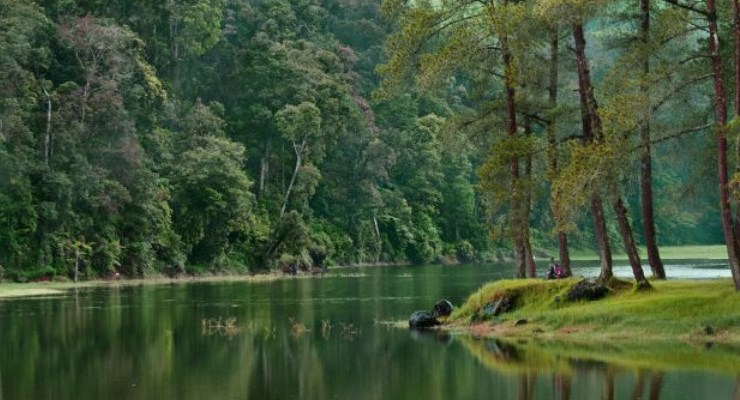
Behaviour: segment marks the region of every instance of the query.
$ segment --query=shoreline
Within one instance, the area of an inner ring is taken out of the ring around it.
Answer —
[[[107,280],[99,279],[78,282],[66,281],[49,281],[20,283],[12,282],[6,282],[0,283],[0,300],[31,297],[62,295],[71,290],[76,289],[101,288],[115,288],[119,287],[200,283],[217,282],[245,282],[254,283],[269,282],[286,279],[299,279],[320,278],[328,275],[316,275],[310,274],[288,275],[275,271],[263,274],[241,275],[226,274],[220,275],[187,276],[172,278],[160,276],[145,278]]]
[[[278,270],[261,273],[248,274],[222,273],[199,275],[184,275],[171,278],[163,275],[159,275],[143,278],[96,279],[80,281],[76,283],[68,279],[43,281],[15,282],[0,282],[0,300],[12,298],[46,296],[63,294],[67,291],[73,289],[104,287],[117,287],[149,285],[182,284],[208,282],[248,282],[253,283],[268,282],[285,279],[303,279],[333,277],[356,276],[356,273],[346,272],[361,268],[381,268],[410,266],[406,263],[379,262],[375,263],[361,263],[329,267],[328,272],[315,274],[310,272],[302,272],[295,275],[286,274]]]

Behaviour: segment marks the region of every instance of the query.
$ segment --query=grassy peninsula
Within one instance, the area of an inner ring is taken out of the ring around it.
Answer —
[[[571,278],[557,281],[531,280],[505,280],[487,284],[471,295],[463,306],[457,309],[445,323],[449,330],[469,332],[477,336],[511,338],[536,337],[544,340],[594,342],[625,342],[686,341],[740,343],[740,295],[736,294],[731,280],[696,281],[692,280],[654,281],[652,290],[636,292],[631,283],[615,280],[609,286],[610,292],[605,298],[594,301],[569,302],[565,300],[568,290],[581,279]],[[486,316],[485,309],[505,297],[515,298],[512,310],[496,316]]]

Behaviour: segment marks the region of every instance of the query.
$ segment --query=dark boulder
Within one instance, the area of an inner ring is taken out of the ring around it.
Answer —
[[[603,284],[599,283],[592,279],[584,279],[571,288],[566,297],[568,301],[573,302],[586,300],[589,301],[599,300],[607,295],[609,291],[608,287]]]
[[[501,314],[506,313],[515,309],[517,296],[510,294],[504,294],[497,299],[493,302],[489,303],[484,307],[483,312],[484,316],[491,317],[499,316]]]
[[[486,304],[472,315],[470,321],[474,323],[490,320],[504,313],[510,312],[516,308],[516,302],[519,295],[512,293],[504,293],[494,300]]]
[[[452,312],[454,307],[450,301],[444,299],[437,302],[434,306],[432,311],[435,318],[446,317],[450,316]]]
[[[425,328],[429,328],[437,326],[442,324],[435,318],[434,313],[427,311],[415,311],[409,319],[409,328],[418,328],[422,329]]]

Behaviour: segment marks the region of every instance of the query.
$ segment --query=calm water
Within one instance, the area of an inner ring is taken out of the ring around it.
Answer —
[[[621,363],[609,364],[580,350],[571,358],[538,360],[536,351],[496,341],[422,334],[376,322],[406,319],[413,310],[430,308],[439,298],[448,298],[456,304],[487,280],[510,276],[510,266],[439,266],[337,270],[323,278],[256,283],[230,282],[86,289],[55,297],[0,301],[0,400],[31,399],[511,399],[597,399],[602,398],[739,399],[737,373],[740,350],[698,346],[687,354],[705,362],[653,367],[650,360],[658,357],[645,350],[638,366]],[[669,274],[704,277],[725,276],[724,265],[685,263],[668,267]],[[591,274],[595,270],[580,268],[578,273]]]

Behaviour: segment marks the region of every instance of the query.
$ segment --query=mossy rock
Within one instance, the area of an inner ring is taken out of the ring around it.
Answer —
[[[570,302],[585,301],[592,301],[599,300],[607,296],[610,290],[607,286],[592,279],[584,279],[579,282],[570,289],[566,296],[566,300]]]

